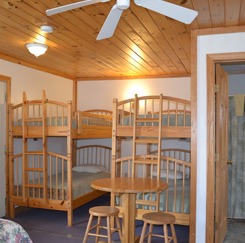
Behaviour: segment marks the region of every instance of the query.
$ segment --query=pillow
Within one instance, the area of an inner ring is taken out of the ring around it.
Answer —
[[[72,170],[76,172],[82,172],[97,173],[101,172],[105,170],[102,166],[94,165],[80,165],[73,167],[73,169]]]
[[[163,178],[167,178],[167,171],[166,169],[162,169],[160,172],[160,177]],[[175,171],[173,170],[169,170],[168,178],[171,179],[175,179]],[[183,176],[182,172],[176,171],[176,179],[182,179],[183,177]],[[157,177],[157,171],[153,171],[153,176]]]

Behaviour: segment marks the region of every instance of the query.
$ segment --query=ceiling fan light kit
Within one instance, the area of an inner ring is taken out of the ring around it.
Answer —
[[[160,0],[134,0],[134,2],[137,6],[142,7],[166,16],[189,25],[193,20],[194,20],[198,14],[198,12],[175,4]],[[128,9],[130,6],[130,0],[117,0],[115,5],[113,6],[104,23],[96,39],[99,40],[109,38],[113,35],[122,14],[124,10]],[[89,5],[95,4],[101,2],[106,2],[109,0],[84,0],[86,1],[81,1],[58,7],[47,10],[46,13],[49,16],[60,13],[77,8],[83,7]]]
[[[48,33],[52,33],[53,31],[53,27],[48,25],[42,25],[40,28],[43,32]]]
[[[117,1],[116,5],[118,9],[123,10],[128,9],[130,6],[130,0],[117,0]]]
[[[39,56],[44,54],[47,51],[48,47],[47,45],[40,43],[28,43],[30,44],[26,44],[26,46],[30,53],[36,56],[36,57],[40,57]]]

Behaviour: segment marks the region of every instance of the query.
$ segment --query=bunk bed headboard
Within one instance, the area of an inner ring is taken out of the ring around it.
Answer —
[[[117,136],[127,137],[131,137],[133,132],[134,121],[135,117],[139,118],[143,121],[137,125],[138,133],[144,134],[148,132],[148,137],[151,132],[153,137],[158,137],[158,122],[150,121],[150,119],[154,120],[161,116],[162,137],[181,138],[191,138],[191,105],[190,101],[174,97],[165,96],[161,95],[150,96],[146,96],[138,97],[136,94],[134,99],[130,99],[119,101],[116,99],[113,100],[113,107],[114,119],[113,123],[117,132]]]
[[[187,162],[190,162],[191,158],[191,151],[186,149],[172,148],[163,148],[165,149],[161,149],[161,156],[165,156],[174,158],[183,160]],[[156,155],[157,155],[158,151],[159,150],[150,150],[149,154]]]
[[[164,148],[166,149],[161,149],[160,153],[162,158],[161,161],[162,177],[164,177],[164,174],[168,174],[172,178],[176,178],[180,179],[184,177],[185,178],[190,178],[191,168],[191,152],[190,150],[175,148]],[[154,150],[149,152],[149,154],[154,155],[158,155],[158,150]],[[168,170],[168,172],[165,171]],[[165,178],[167,178],[166,175]]]
[[[134,99],[128,99],[120,102],[116,99],[114,99],[113,103],[116,104],[117,109],[117,124],[128,126],[133,126],[133,117],[135,112],[142,117],[148,118],[158,116],[160,109],[163,116],[163,125],[168,126],[190,126],[190,116],[191,112],[190,101],[174,97],[164,96],[161,95],[162,99],[158,98],[161,96],[146,96],[138,97],[136,94]],[[162,100],[162,104],[160,104],[160,100]]]
[[[106,172],[110,172],[111,170],[111,148],[107,146],[97,145],[84,145],[86,146],[81,146],[76,148],[76,166],[90,166],[91,169],[100,170],[100,169]]]
[[[91,110],[86,110],[83,112],[89,112],[94,114],[98,114],[112,116],[112,111],[107,110],[103,109],[89,109]]]

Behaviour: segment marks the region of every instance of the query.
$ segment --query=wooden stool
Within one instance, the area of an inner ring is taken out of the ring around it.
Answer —
[[[172,242],[177,243],[177,240],[175,230],[174,228],[175,216],[171,214],[162,212],[150,212],[152,213],[147,213],[143,215],[142,219],[144,222],[140,239],[139,243],[143,243],[144,239],[148,237],[148,243],[152,242],[151,241],[151,237],[154,236],[164,238],[164,243],[174,241]],[[153,229],[153,225],[163,225],[163,227],[164,235],[155,234],[154,235],[152,231]],[[171,232],[172,236],[168,236],[168,232],[167,225],[170,225]],[[149,224],[149,230],[148,234],[145,235],[147,224]]]
[[[119,209],[117,208],[112,207],[108,206],[97,206],[89,209],[89,213],[90,215],[88,223],[84,237],[83,242],[84,243],[88,242],[87,241],[88,236],[95,236],[96,238],[96,242],[98,242],[99,238],[108,238],[108,242],[110,243],[112,242],[111,237],[114,232],[118,231],[120,239],[121,241],[122,237],[121,230],[119,220]],[[101,223],[101,218],[106,216],[107,226],[102,226]],[[111,217],[115,217],[116,227],[117,228],[111,227]],[[107,235],[100,234],[100,228],[107,229]],[[92,226],[93,219],[94,217],[98,217],[97,222],[97,224]],[[90,231],[95,228],[96,229],[96,233],[90,233]]]

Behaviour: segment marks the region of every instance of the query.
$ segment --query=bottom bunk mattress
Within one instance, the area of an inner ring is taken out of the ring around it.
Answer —
[[[85,172],[73,172],[73,194],[72,192],[73,198],[76,198],[80,196],[95,190],[90,187],[92,181],[97,179],[102,178],[110,177],[110,173],[104,172],[93,173]]]
[[[10,220],[0,218],[0,242],[15,242],[28,243],[32,243],[32,241],[28,234],[23,228],[22,226]]]
[[[90,172],[82,171],[84,172],[72,171],[72,193],[73,199],[77,198],[93,191],[90,185],[92,181],[97,179],[102,178],[110,177],[110,173],[102,171],[98,172]],[[53,175],[47,179],[47,198],[50,200],[67,200],[67,189],[68,185],[67,180],[67,173],[60,173],[56,175]],[[44,198],[44,191],[43,182],[43,178],[29,180],[28,185],[25,192],[26,193],[26,197],[31,198]],[[23,190],[22,185],[16,185],[15,188],[15,193],[14,191],[15,196],[23,196]]]

